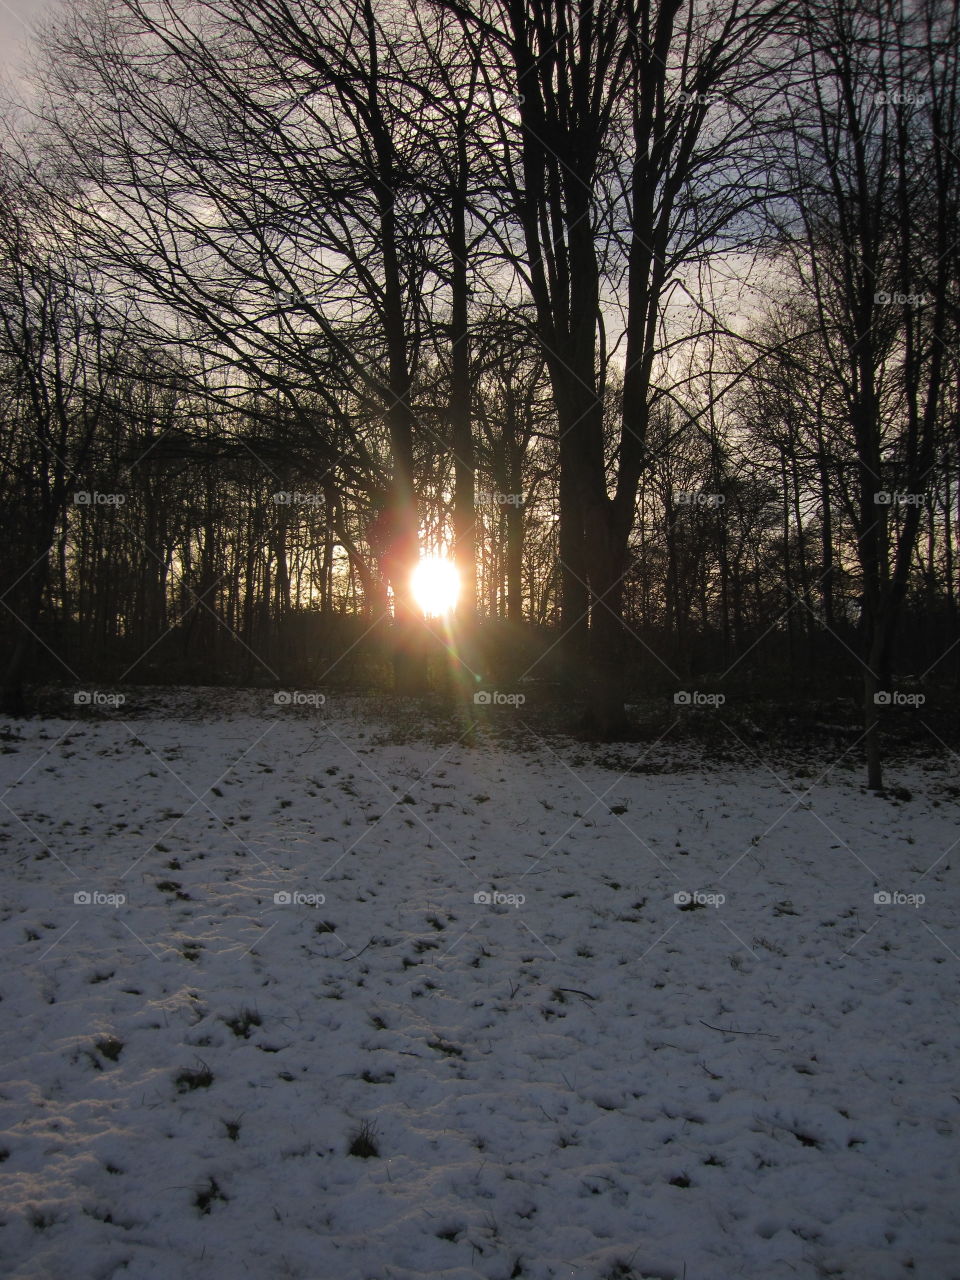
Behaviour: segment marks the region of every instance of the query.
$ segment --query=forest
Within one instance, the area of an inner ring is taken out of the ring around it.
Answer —
[[[34,1280],[960,1280],[957,966],[960,942],[960,0],[0,0],[0,956],[0,1276]],[[21,58],[3,45],[17,20],[32,29]]]
[[[629,739],[646,709],[696,716],[699,702],[773,723],[843,720],[875,791],[897,737],[949,742],[960,690],[960,416],[960,13],[954,0],[429,0],[257,0],[82,0],[48,18],[22,101],[7,104],[0,153],[0,627],[4,710],[28,715],[49,686],[152,684],[327,687],[440,694],[474,707],[490,685],[559,712],[564,723],[593,740]],[[457,596],[416,589],[421,562]]]

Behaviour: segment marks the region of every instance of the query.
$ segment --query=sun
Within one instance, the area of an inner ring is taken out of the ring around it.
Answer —
[[[418,607],[429,617],[438,617],[450,613],[455,607],[460,593],[460,582],[457,570],[453,562],[436,556],[426,556],[421,558],[412,575],[411,588]]]

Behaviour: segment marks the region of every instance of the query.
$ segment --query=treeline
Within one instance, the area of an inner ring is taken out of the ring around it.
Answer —
[[[351,670],[386,633],[398,689],[422,689],[426,663],[408,575],[422,549],[454,555],[464,584],[457,622],[466,655],[484,620],[500,620],[532,661],[581,685],[596,734],[624,732],[627,700],[646,682],[767,666],[789,682],[828,666],[860,678],[870,785],[881,786],[880,707],[899,673],[956,676],[960,219],[959,12],[950,0],[756,0],[735,4],[598,0],[557,4],[279,0],[105,0],[55,14],[41,42],[32,109],[9,121],[0,182],[0,435],[6,704],[16,710],[37,674],[109,671],[115,679],[271,678],[288,669]]]

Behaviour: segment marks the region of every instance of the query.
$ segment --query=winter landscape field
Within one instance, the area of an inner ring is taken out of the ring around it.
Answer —
[[[392,703],[346,698],[319,706],[276,703],[271,691],[137,691],[118,707],[2,723],[2,1014],[4,1078],[0,1100],[0,1271],[19,1280],[276,1277],[358,1280],[560,1280],[773,1280],[959,1278],[956,854],[960,833],[955,758],[932,759],[899,768],[897,795],[866,793],[854,760],[817,765],[742,742],[742,757],[711,768],[673,740],[596,749],[526,724],[521,708],[491,709],[471,733],[432,732]]]
[[[0,1280],[960,1280],[960,0],[0,0]]]

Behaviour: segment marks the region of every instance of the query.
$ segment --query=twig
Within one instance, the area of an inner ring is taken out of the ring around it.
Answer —
[[[741,1031],[736,1029],[716,1027],[708,1023],[701,1019],[698,1019],[702,1025],[719,1032],[733,1034],[742,1034],[756,1036],[762,1036],[768,1038],[778,1038],[776,1035],[759,1031]]]
[[[373,943],[374,939],[372,937],[371,940],[359,951],[353,955],[348,957],[340,957],[341,960],[348,961],[358,957],[360,955]]]

